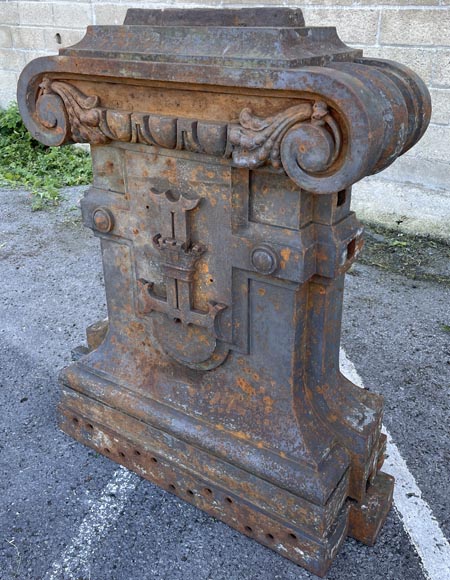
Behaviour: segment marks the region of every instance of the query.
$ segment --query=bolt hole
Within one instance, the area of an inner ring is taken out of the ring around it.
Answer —
[[[95,429],[94,428],[92,424],[91,423],[87,423],[87,428],[91,430]]]
[[[136,450],[134,450],[134,453],[136,456],[140,456],[141,455],[140,451]]]
[[[245,530],[250,533],[254,532],[253,531],[253,529],[249,526],[245,526]]]
[[[169,484],[169,489],[174,490],[176,489],[175,485],[171,484]]]
[[[109,448],[104,448],[105,453],[110,454],[111,452]]]
[[[356,250],[356,239],[352,239],[354,240],[351,240],[347,247],[347,259],[349,260],[353,258]]]
[[[266,536],[266,538],[272,541],[274,540],[274,536],[270,533],[267,533]]]
[[[158,460],[154,457],[152,457],[151,460],[153,463],[158,463]]]
[[[344,205],[346,200],[346,190],[342,190],[338,192],[337,199],[337,205],[338,207]]]
[[[174,318],[173,321],[177,324],[181,323],[181,319],[179,318]]]
[[[149,205],[146,205],[146,209],[149,210],[150,209]]]
[[[188,488],[187,493],[192,496],[194,495],[194,492],[190,489],[189,490]]]
[[[297,538],[297,536],[293,533],[289,533],[289,537],[294,540],[298,539]]]
[[[214,282],[214,279],[213,278],[209,278],[209,282],[212,283]]]
[[[226,501],[230,504],[234,503],[233,502],[233,500],[229,497],[225,497],[225,501]]]
[[[77,417],[73,417],[72,420],[75,424],[79,423],[79,419]]]
[[[119,455],[120,457],[125,458],[125,454],[121,451],[120,450]]]
[[[55,40],[57,44],[61,44],[62,43],[62,39],[60,33],[56,33],[55,36]]]
[[[207,495],[212,495],[212,490],[209,488],[204,488],[205,493],[209,494]]]

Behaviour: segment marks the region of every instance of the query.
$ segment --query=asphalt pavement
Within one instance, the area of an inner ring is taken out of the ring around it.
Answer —
[[[29,195],[24,191],[0,190],[0,580],[272,580],[315,579],[308,572],[146,481],[126,471],[66,436],[56,426],[56,408],[59,398],[58,371],[70,362],[71,350],[84,342],[84,328],[106,314],[98,241],[81,224],[77,202],[83,190],[71,188],[62,206],[43,212],[31,212]],[[450,364],[450,285],[434,279],[419,281],[373,266],[357,264],[347,278],[342,344],[369,389],[385,395],[385,424],[446,537],[450,535],[450,441],[449,418]],[[426,576],[399,514],[393,509],[375,547],[370,548],[348,538],[329,573],[328,580],[424,580]]]

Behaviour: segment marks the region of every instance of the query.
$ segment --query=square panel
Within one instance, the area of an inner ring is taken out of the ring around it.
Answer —
[[[298,230],[304,225],[310,222],[312,217],[312,210],[311,195],[303,191],[288,178],[275,172],[267,171],[251,171],[249,181],[249,220],[255,222],[294,230]]]

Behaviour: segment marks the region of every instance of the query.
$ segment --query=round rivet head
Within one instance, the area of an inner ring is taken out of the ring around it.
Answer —
[[[277,270],[279,261],[276,252],[272,250],[269,246],[263,244],[258,246],[252,250],[251,256],[251,260],[252,264],[259,273],[266,274],[272,274]]]
[[[113,229],[114,225],[114,218],[112,213],[108,209],[100,207],[94,210],[93,215],[93,222],[95,229],[100,232],[105,233],[109,232]]]

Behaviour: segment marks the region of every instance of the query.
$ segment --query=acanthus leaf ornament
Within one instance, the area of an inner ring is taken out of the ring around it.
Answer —
[[[314,103],[304,103],[291,107],[284,111],[268,118],[261,118],[253,114],[250,108],[246,108],[241,111],[238,123],[229,126],[229,140],[233,148],[232,157],[234,164],[239,167],[255,168],[269,162],[277,169],[281,167],[280,150],[281,141],[289,130],[299,123],[326,116],[327,112],[326,105],[321,101]]]
[[[55,81],[45,78],[40,85],[41,92],[38,98],[38,102],[47,95],[55,94],[62,98],[69,121],[71,134],[73,141],[80,143],[105,144],[110,140],[99,127],[102,108],[98,107],[100,100],[98,96],[87,96],[70,83],[59,81]]]

